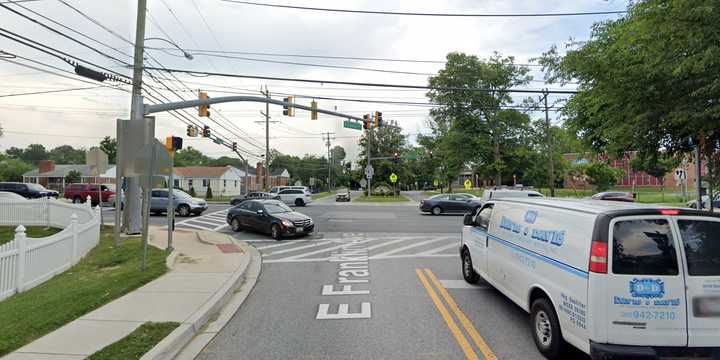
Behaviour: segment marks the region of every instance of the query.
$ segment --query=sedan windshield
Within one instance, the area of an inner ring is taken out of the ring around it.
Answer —
[[[289,207],[284,204],[280,203],[268,203],[270,204],[265,204],[265,208],[268,214],[275,214],[279,213],[292,212],[292,211]]]
[[[46,191],[47,189],[43,187],[43,186],[39,184],[29,183],[28,186],[30,189],[38,191]]]
[[[178,198],[183,198],[187,199],[188,198],[192,198],[192,196],[181,190],[175,189],[173,191],[173,195]]]

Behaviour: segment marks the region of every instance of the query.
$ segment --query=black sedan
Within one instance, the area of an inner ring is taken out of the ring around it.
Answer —
[[[286,236],[297,236],[311,234],[314,230],[314,223],[312,219],[305,215],[294,211],[282,202],[277,200],[247,200],[228,211],[227,222],[233,231],[240,231],[244,229],[252,230],[263,233],[269,233],[274,239],[279,240]]]
[[[440,194],[420,201],[420,210],[423,212],[429,212],[434,215],[440,215],[444,213],[453,213],[458,214],[471,213],[482,205],[480,199],[470,194],[460,193],[456,193],[452,194]]]
[[[243,202],[247,200],[275,199],[278,200],[281,198],[276,194],[272,194],[267,192],[251,192],[244,195],[232,198],[229,205],[236,206]]]

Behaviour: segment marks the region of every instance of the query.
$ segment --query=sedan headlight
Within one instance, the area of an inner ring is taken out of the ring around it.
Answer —
[[[282,224],[287,227],[293,227],[293,226],[292,222],[291,222],[287,220],[282,220]]]
[[[309,221],[310,226],[311,225],[315,222],[311,219]]]

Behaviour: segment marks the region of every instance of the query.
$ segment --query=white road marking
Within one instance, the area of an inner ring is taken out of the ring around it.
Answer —
[[[426,255],[408,254],[406,255],[394,255],[378,257],[376,256],[372,256],[368,257],[368,260],[387,260],[391,259],[412,258],[416,258],[420,257],[425,258],[450,258],[459,256],[454,254],[440,254]],[[325,262],[330,260],[329,256],[324,258],[286,258],[267,260],[263,260],[263,263],[290,263],[313,262]]]
[[[279,244],[264,246],[255,248],[258,250],[262,250],[272,248],[280,247],[284,246],[293,245],[310,242],[310,240],[307,240],[303,241],[283,242]]]
[[[213,225],[217,225],[217,222],[213,222],[208,220],[209,219],[193,218],[195,219],[188,220],[183,223],[193,222],[197,222],[205,224]]]
[[[268,256],[272,256],[284,253],[298,251],[298,250],[302,250],[308,248],[320,246],[329,243],[329,241],[320,241],[316,243],[304,246],[297,247],[289,249],[277,251],[278,252],[271,252],[268,254],[263,254],[263,257]]]
[[[448,240],[450,238],[444,237],[440,238],[437,238],[419,242],[411,244],[410,245],[394,249],[383,253],[377,254],[373,256],[374,258],[383,257],[388,255],[393,254],[409,249],[436,242]]]
[[[176,228],[179,226],[184,226],[191,227],[202,230],[210,230],[209,228],[203,227],[199,225],[195,225],[190,223],[176,223]]]
[[[419,253],[417,254],[420,255],[430,255],[439,253],[445,250],[453,248],[458,249],[460,244],[458,243],[451,243],[453,244],[448,244],[448,245],[433,249]]]
[[[411,239],[412,238],[402,238],[394,240],[384,242],[380,244],[375,245],[368,247],[368,250],[372,250],[381,247],[404,241]]]
[[[361,302],[361,311],[358,313],[349,313],[349,304],[339,304],[338,311],[337,313],[329,313],[330,304],[319,304],[318,311],[315,319],[321,320],[342,319],[352,319],[371,318],[371,306],[369,302]]]
[[[342,244],[340,245],[328,248],[321,249],[316,251],[310,252],[284,258],[282,259],[292,259],[303,258],[311,255],[332,251],[348,245],[349,244]],[[372,241],[377,240],[379,239],[368,239],[366,240],[365,240],[354,243],[355,245],[360,244],[366,243]]]
[[[481,285],[470,284],[463,280],[438,280],[446,289],[476,289],[481,290],[490,289],[490,287],[486,285],[480,284]]]

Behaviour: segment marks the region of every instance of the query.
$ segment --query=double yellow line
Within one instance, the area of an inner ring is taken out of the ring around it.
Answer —
[[[468,360],[480,360],[472,346],[455,321],[433,287],[430,282],[434,285],[451,310],[458,319],[467,333],[486,360],[497,360],[497,358],[484,340],[464,313],[460,309],[454,300],[438,280],[431,270],[426,268],[424,272],[420,269],[416,269],[416,273],[420,281],[423,285],[438,311],[445,321],[452,334]]]

